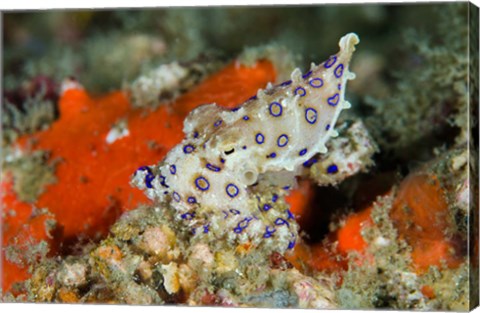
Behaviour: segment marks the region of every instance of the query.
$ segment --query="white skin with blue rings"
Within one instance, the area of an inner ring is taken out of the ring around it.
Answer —
[[[221,221],[221,227],[231,240],[240,237],[245,241],[259,236],[265,239],[281,239],[291,249],[294,229],[289,229],[294,216],[289,212],[275,212],[275,201],[260,208],[252,204],[253,198],[259,196],[251,191],[254,186],[269,186],[284,190],[295,185],[295,176],[300,175],[304,166],[316,153],[327,153],[326,143],[328,139],[337,135],[334,126],[341,111],[351,106],[344,98],[347,81],[356,77],[349,70],[349,64],[356,45],[359,41],[356,34],[350,33],[340,39],[340,51],[319,65],[312,64],[309,71],[303,75],[298,68],[290,75],[292,79],[276,86],[269,85],[236,109],[226,109],[213,104],[203,105],[192,111],[184,122],[185,139],[171,150],[153,175],[150,169],[140,168],[134,178],[133,183],[145,190],[150,198],[169,203],[178,212],[178,216],[188,225],[197,227],[197,232],[206,234]],[[218,216],[206,216],[195,211],[200,206],[214,212],[218,212]]]

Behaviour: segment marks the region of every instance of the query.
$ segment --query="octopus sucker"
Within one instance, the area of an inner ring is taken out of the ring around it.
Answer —
[[[233,244],[249,242],[255,245],[263,244],[281,252],[291,248],[295,245],[298,227],[283,198],[296,184],[296,176],[301,175],[303,168],[312,164],[314,155],[328,153],[326,143],[330,137],[336,137],[338,133],[334,127],[341,111],[352,105],[344,99],[347,81],[356,77],[349,70],[349,63],[359,39],[355,33],[349,33],[339,40],[340,51],[318,65],[312,63],[308,72],[303,73],[297,68],[290,74],[291,80],[276,85],[268,84],[265,89],[258,90],[257,94],[233,110],[222,108],[214,104],[206,104],[192,111],[184,121],[185,140],[172,149],[158,166],[143,167],[134,174],[133,183],[146,191],[148,196],[166,204],[185,221],[184,226],[192,228],[192,235],[199,240],[218,240],[222,238]],[[275,201],[270,200],[275,194]]]

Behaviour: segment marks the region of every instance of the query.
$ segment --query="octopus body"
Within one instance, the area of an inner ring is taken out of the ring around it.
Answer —
[[[340,39],[340,51],[319,65],[312,64],[310,70],[303,75],[298,68],[290,75],[292,79],[275,86],[270,85],[235,109],[225,109],[213,104],[204,105],[191,112],[184,122],[185,139],[170,151],[160,165],[140,168],[134,176],[133,183],[145,190],[150,198],[170,203],[171,207],[178,212],[177,217],[198,236],[225,237],[232,242],[246,242],[259,243],[269,239],[278,251],[294,247],[298,229],[293,217],[282,197],[295,185],[295,178],[317,153],[327,153],[325,144],[329,138],[337,134],[334,127],[340,112],[351,105],[344,98],[346,82],[356,76],[348,70],[351,57],[359,40],[356,34],[350,33]]]

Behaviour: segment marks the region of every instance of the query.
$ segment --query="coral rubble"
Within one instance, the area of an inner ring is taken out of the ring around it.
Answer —
[[[135,208],[137,204],[149,200],[137,189],[129,186],[130,176],[141,163],[153,163],[162,158],[168,150],[181,140],[181,128],[184,114],[201,103],[214,101],[227,107],[243,101],[246,93],[252,93],[275,78],[275,70],[269,62],[261,61],[251,67],[229,65],[206,79],[183,95],[170,105],[146,111],[142,108],[132,108],[125,93],[115,92],[96,99],[86,92],[79,83],[69,79],[62,85],[64,90],[58,104],[60,116],[47,130],[21,136],[9,150],[4,169],[9,175],[2,176],[3,232],[3,245],[8,245],[20,230],[22,224],[27,223],[35,208],[47,208],[53,214],[63,235],[55,239],[63,244],[65,251],[76,250],[75,243],[92,240],[105,235],[108,229],[122,212]],[[9,269],[2,282],[2,289],[9,290],[13,282],[25,279],[27,270],[9,262],[2,253],[5,267]],[[122,129],[123,124],[130,134],[121,138],[112,135],[114,129]],[[238,92],[223,89],[219,81],[231,81]],[[26,203],[19,200],[24,194],[31,203]],[[60,252],[50,247],[53,254]]]
[[[457,4],[388,7],[231,8],[153,10],[146,12],[80,12],[6,16],[7,26],[17,32],[7,32],[7,73],[4,85],[1,194],[2,208],[2,301],[84,303],[171,304],[248,307],[361,309],[466,310],[475,305],[478,241],[469,239],[479,214],[472,204],[478,199],[476,155],[479,140],[471,137],[472,129],[478,130],[478,120],[469,116],[469,104],[477,101],[478,57],[469,50],[467,38],[478,43],[478,25],[469,26],[466,19],[479,13],[469,4]],[[26,17],[32,17],[31,23],[53,19],[54,35],[47,39],[27,28]],[[363,35],[361,49],[350,62],[359,38],[352,32],[341,38],[339,53],[328,56],[333,38],[351,30]],[[100,18],[115,31],[95,30]],[[327,60],[306,70],[306,60]],[[417,17],[432,13],[428,23]],[[118,88],[100,97],[92,94]],[[50,45],[42,52],[41,43]]]
[[[339,112],[350,105],[344,100],[345,81],[353,76],[348,70],[348,63],[358,38],[351,33],[340,41],[341,52],[318,66],[312,65],[312,71],[302,76],[297,69],[292,76],[292,81],[256,93],[259,100],[249,99],[244,106],[223,113],[221,122],[235,130],[236,125],[232,119],[246,122],[252,117],[252,129],[262,130],[260,120],[284,116],[300,130],[306,127],[321,127],[318,136],[303,138],[296,132],[286,139],[295,145],[287,148],[283,160],[270,158],[256,164],[250,156],[244,155],[256,167],[251,168],[259,182],[251,181],[243,186],[241,192],[249,195],[250,199],[228,209],[227,214],[234,216],[262,209],[268,214],[252,220],[230,222],[234,234],[241,234],[234,229],[251,224],[250,235],[235,239],[222,238],[225,223],[222,208],[212,200],[204,202],[200,196],[198,202],[215,214],[208,225],[201,225],[202,236],[196,236],[182,221],[183,212],[179,214],[174,205],[176,200],[173,196],[165,198],[153,196],[155,204],[126,213],[111,229],[111,236],[79,256],[72,256],[60,262],[43,258],[35,267],[30,278],[25,285],[27,299],[34,301],[90,302],[107,301],[131,303],[173,303],[272,306],[271,297],[275,299],[273,306],[331,308],[335,307],[333,281],[327,277],[317,280],[298,271],[282,255],[287,248],[292,249],[295,245],[298,229],[284,197],[295,184],[292,174],[308,173],[307,161],[319,153],[325,153],[328,136],[339,136],[334,128]],[[216,118],[210,115],[198,114],[205,108],[221,111],[218,107],[205,106],[190,114],[185,121],[186,134],[196,133],[205,140],[210,136],[206,129],[197,125]],[[148,183],[147,190],[154,177],[152,172],[159,170],[142,167],[136,173],[133,182]],[[64,103],[60,107],[61,116],[68,120],[76,119],[79,106],[71,107]],[[362,133],[357,122],[354,127],[346,127],[358,142],[367,142]],[[132,136],[128,134],[109,141],[112,130],[105,129],[107,146]],[[187,169],[176,162],[177,166],[168,166],[170,175]],[[252,147],[253,155],[263,160],[263,149]],[[54,279],[47,290],[39,291],[44,281]],[[316,95],[315,88],[329,90],[333,93]],[[308,103],[325,102],[325,107],[309,107]],[[345,142],[343,129],[340,136],[330,141]],[[343,144],[332,144],[332,152],[338,151]],[[70,93],[78,93],[80,89],[65,90],[65,97]],[[220,195],[231,190],[215,190],[211,193]],[[371,160],[363,153],[367,161],[359,167],[369,166]],[[208,163],[214,172],[221,167]],[[189,146],[184,143],[179,146],[182,151]],[[159,189],[161,181],[153,182]],[[224,144],[218,143],[223,154]],[[287,145],[282,142],[276,143],[282,147]],[[221,125],[211,125],[212,130]],[[265,128],[264,136],[270,135]],[[306,95],[307,102],[300,98]],[[264,104],[271,109],[265,111]],[[243,161],[237,156],[237,163]],[[289,85],[298,85],[295,89]]]

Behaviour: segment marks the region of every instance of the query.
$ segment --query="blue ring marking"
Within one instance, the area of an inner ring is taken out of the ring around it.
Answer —
[[[327,169],[327,173],[332,174],[333,174],[338,172],[338,166],[334,164],[330,164],[332,165],[329,165]]]
[[[314,164],[318,162],[318,159],[312,159],[305,161],[303,164],[304,167],[308,168],[312,166]]]
[[[152,182],[155,177],[152,173],[148,173],[145,178],[145,184],[147,188],[153,188]]]
[[[227,194],[232,198],[236,197],[238,195],[239,191],[238,187],[235,185],[231,183],[227,185],[225,189]],[[233,187],[233,191],[231,190]]]
[[[164,193],[166,196],[169,192],[168,191],[164,191]]]
[[[209,163],[207,163],[206,166],[206,168],[210,170],[215,172],[219,172],[221,169],[218,167]]]
[[[269,111],[272,116],[277,117],[281,116],[283,111],[282,105],[280,103],[276,102],[271,102],[269,106]],[[273,111],[274,109],[278,110],[278,113],[276,113]]]
[[[311,69],[310,71],[303,75],[302,76],[303,79],[305,79],[309,77],[312,73]]]
[[[166,177],[162,175],[159,176],[160,182],[160,184],[165,187],[168,188],[170,187],[166,184],[165,179],[166,181]]]
[[[265,211],[269,211],[272,207],[272,206],[268,204],[264,204],[263,206],[263,210]]]
[[[249,118],[246,114],[244,117],[243,115],[243,120],[247,121],[248,119],[249,121]]]
[[[143,166],[139,167],[136,171],[136,172],[139,171],[147,171],[148,173],[152,173],[151,169],[147,166]]]
[[[297,87],[294,92],[295,95],[300,95],[300,97],[302,97],[306,95],[306,90],[302,87]]]
[[[245,150],[245,149],[248,147],[244,146],[241,148]]]
[[[272,202],[274,202],[275,203],[278,199],[278,195],[277,194],[273,194],[272,198]]]
[[[276,224],[274,225],[282,226],[280,225],[285,225],[289,226],[289,223],[285,220],[282,218],[277,218],[274,223]]]
[[[228,212],[227,212],[224,210],[222,210],[222,212],[224,215],[224,219],[228,218]]]
[[[248,217],[244,219],[237,224],[238,227],[244,228],[248,227],[249,223],[253,218],[249,217]]]
[[[317,111],[313,108],[307,108],[305,112],[305,117],[306,121],[310,124],[314,124],[317,120]]]
[[[221,120],[217,120],[214,124],[215,127],[217,127],[221,125],[223,121]]]
[[[251,97],[246,101],[255,100],[257,99],[257,96],[255,95]]]
[[[324,84],[323,80],[320,78],[314,78],[309,81],[309,85],[314,88],[319,88],[323,86]]]
[[[282,188],[282,189],[287,190],[291,189],[290,188],[290,187],[291,186],[287,185],[283,187]]]
[[[239,228],[238,226],[234,228],[234,232],[238,234],[242,232],[243,230],[243,228]]]
[[[334,74],[336,78],[340,78],[343,74],[344,69],[344,65],[343,64],[339,64],[339,66],[338,64],[334,71]]]
[[[205,191],[209,189],[210,185],[208,181],[208,180],[201,176],[197,178],[196,177],[195,183],[197,188],[202,191]],[[205,186],[203,187],[199,184],[204,184]]]
[[[288,143],[289,139],[287,135],[285,134],[283,134],[279,136],[277,140],[277,145],[280,147],[285,147]],[[281,140],[282,141],[283,139],[284,143],[282,144]]]
[[[336,93],[336,94],[330,97],[329,97],[327,101],[329,105],[334,106],[336,106],[338,104],[339,100],[340,97],[338,93]]]
[[[278,155],[274,152],[270,153],[268,156],[267,154],[267,158],[274,158]]]
[[[341,88],[341,84],[338,84],[337,88],[340,92]]]
[[[191,231],[194,236],[196,233],[196,228],[192,228],[192,230]]]
[[[263,134],[259,133],[257,133],[255,137],[255,142],[256,140],[257,144],[263,144],[265,140],[265,138]]]
[[[203,228],[203,233],[208,233],[209,231],[209,226],[211,225],[208,224],[206,225],[204,225]]]
[[[180,202],[181,198],[181,197],[178,193],[174,191],[172,197],[173,195],[173,197],[176,202]]]
[[[294,241],[290,241],[288,247],[288,249],[293,249],[295,247],[296,243],[295,239]]]
[[[199,133],[196,131],[193,133],[193,137],[195,138],[198,138]]]
[[[231,112],[235,112],[239,110],[240,108],[241,107],[236,107],[232,109],[231,108]]]
[[[330,124],[327,124],[325,129],[328,131],[330,128]]]
[[[237,233],[241,233],[246,227],[247,229],[249,222],[252,220],[251,216],[250,218],[246,218],[238,223],[237,225],[238,226],[234,228],[234,232]]]
[[[187,154],[188,154],[192,153],[195,149],[193,145],[189,144],[187,146],[186,144],[183,148],[184,153]]]
[[[329,68],[334,65],[337,60],[337,57],[336,56],[332,56],[325,62],[324,66],[325,68]]]
[[[194,215],[195,217],[195,213],[185,213],[180,216],[182,217],[180,218],[189,220],[193,219]]]
[[[306,154],[307,153],[307,149],[305,148],[303,149],[299,152],[299,156],[302,156]]]
[[[263,236],[263,238],[270,238],[276,231],[276,230],[273,226],[271,231],[270,228],[269,230],[270,226],[266,226],[266,230]]]
[[[293,82],[290,80],[286,81],[284,81],[284,82],[279,85],[281,86],[288,86]]]
[[[286,211],[287,215],[287,219],[295,219],[294,215],[293,214],[288,208]]]
[[[232,214],[237,215],[241,214],[240,213],[240,211],[235,209],[231,209],[229,210]]]
[[[176,166],[175,165],[171,165],[170,168],[170,172],[172,175],[176,174]]]
[[[222,158],[220,158],[220,162],[223,163],[225,163],[225,160]]]
[[[193,204],[197,203],[196,198],[192,196],[190,196],[189,198],[188,196],[187,202]]]

